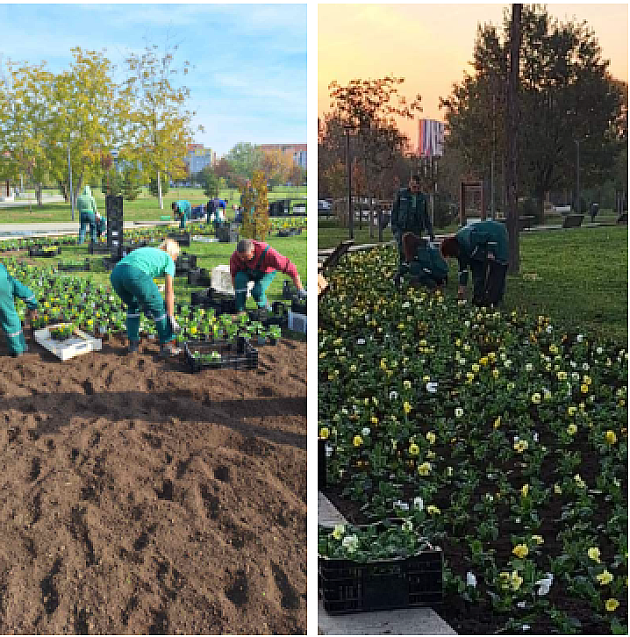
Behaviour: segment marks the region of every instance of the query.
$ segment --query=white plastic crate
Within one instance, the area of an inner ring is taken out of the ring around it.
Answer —
[[[235,293],[232,282],[229,265],[219,265],[212,269],[211,276],[211,287],[219,293],[234,295]],[[251,291],[255,283],[251,280],[248,284],[248,289],[247,296],[251,296]]]
[[[293,311],[289,310],[288,315],[288,329],[306,334],[307,332],[307,316],[302,314],[291,312]]]
[[[215,237],[213,237],[201,235],[193,235],[191,238],[192,241],[202,242],[207,243],[216,242],[219,240]]]
[[[51,325],[35,331],[34,335],[36,342],[54,354],[63,361],[70,359],[79,355],[94,351],[98,351],[102,349],[102,340],[93,337],[76,328],[74,336],[63,341],[54,340],[50,335],[50,329],[57,326]]]

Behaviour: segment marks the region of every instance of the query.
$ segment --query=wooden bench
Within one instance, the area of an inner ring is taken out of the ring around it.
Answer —
[[[581,227],[584,216],[583,214],[569,214],[564,217],[562,228],[572,228]]]
[[[326,271],[334,269],[338,264],[341,258],[347,253],[350,248],[354,243],[354,240],[346,240],[338,244],[334,250],[323,262],[321,266],[322,271]]]
[[[627,226],[628,220],[628,212],[624,212],[619,215],[619,216],[616,221],[617,224],[626,224]]]
[[[518,222],[518,227],[520,231],[526,228],[533,228],[536,217],[532,215],[527,215],[525,216],[520,216]],[[506,224],[508,220],[505,218],[501,218],[496,220]]]

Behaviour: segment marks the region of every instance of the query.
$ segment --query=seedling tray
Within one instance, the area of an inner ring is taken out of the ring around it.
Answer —
[[[216,315],[225,314],[234,314],[236,311],[236,304],[235,297],[216,293],[211,287],[201,291],[191,293],[191,305],[215,309]]]
[[[190,246],[191,238],[191,233],[168,233],[168,237],[178,242],[179,246]]]
[[[191,372],[195,373],[207,369],[256,369],[258,365],[258,350],[252,346],[246,338],[238,337],[235,342],[231,341],[217,341],[210,343],[195,341],[185,341],[184,350],[187,363]],[[211,361],[194,357],[196,353],[202,356],[210,354],[217,351],[221,357]]]
[[[57,265],[58,271],[90,271],[91,267],[89,260],[85,259],[85,263],[80,264],[68,263],[64,263],[62,262]]]
[[[73,336],[63,341],[56,340],[51,337],[50,331],[64,324],[54,324],[38,330],[33,331],[36,342],[59,358],[63,361],[93,351],[98,351],[102,349],[102,340],[91,336],[76,327]]]
[[[51,258],[61,254],[61,247],[57,246],[53,249],[47,250],[43,250],[41,246],[34,247],[29,247],[29,256],[32,257],[47,258]]]
[[[319,586],[324,608],[331,615],[415,607],[438,604],[442,602],[442,586],[443,556],[442,551],[434,549],[406,558],[360,563],[351,560],[319,558]]]

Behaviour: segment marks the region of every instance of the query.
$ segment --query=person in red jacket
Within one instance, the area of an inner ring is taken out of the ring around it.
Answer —
[[[247,284],[251,281],[255,282],[251,293],[259,308],[267,307],[266,291],[278,271],[290,277],[297,288],[299,298],[306,298],[306,294],[295,266],[288,258],[281,255],[267,243],[250,239],[243,239],[238,242],[235,250],[230,259],[230,271],[236,298],[236,312],[244,312],[247,294]]]

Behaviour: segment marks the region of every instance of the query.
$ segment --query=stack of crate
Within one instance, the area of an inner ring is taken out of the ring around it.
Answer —
[[[119,261],[123,255],[123,196],[106,195],[107,226],[107,245],[110,250],[111,256],[111,260],[115,262]]]

